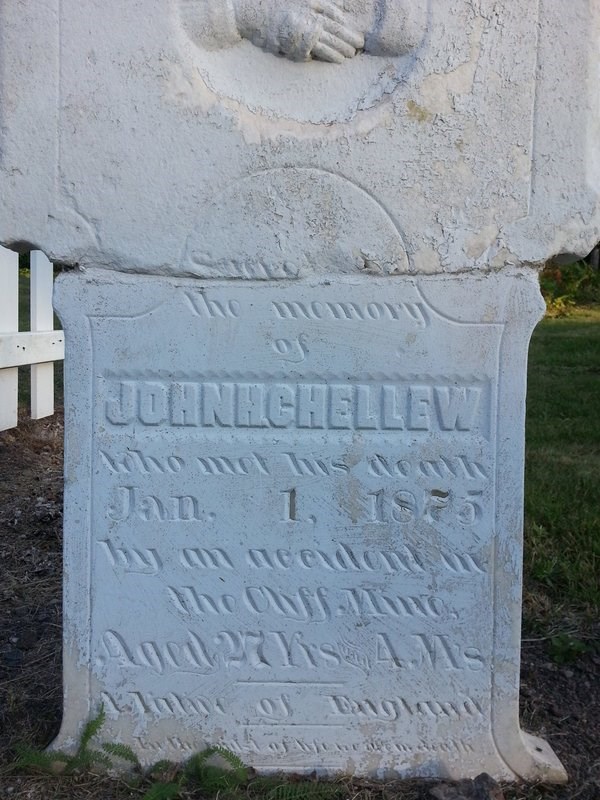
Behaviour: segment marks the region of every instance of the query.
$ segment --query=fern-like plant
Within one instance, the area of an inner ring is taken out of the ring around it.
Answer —
[[[111,767],[113,763],[107,754],[89,748],[91,741],[100,731],[105,721],[105,713],[102,705],[97,715],[87,722],[84,727],[77,750],[74,754],[69,754],[62,751],[42,751],[27,747],[17,747],[17,759],[14,766],[21,769],[33,769],[54,774],[70,774],[87,770],[96,765]]]
[[[60,774],[66,771],[66,767],[72,758],[72,756],[61,751],[46,752],[23,745],[17,745],[15,749],[17,757],[15,761],[15,769],[31,770],[53,774]]]
[[[157,762],[143,774],[143,779],[152,782],[142,800],[177,800],[186,790],[196,790],[208,797],[215,795],[223,800],[238,800],[242,797],[241,789],[247,789],[250,796],[266,800],[336,800],[342,793],[341,786],[331,783],[310,781],[294,783],[283,782],[280,776],[265,776],[250,781],[250,770],[236,754],[221,746],[213,746],[194,755],[182,765],[167,761]],[[143,772],[139,759],[130,746],[120,743],[102,743],[101,750],[91,749],[92,740],[100,733],[106,718],[102,705],[97,715],[85,724],[78,747],[74,754],[57,751],[46,752],[23,746],[17,748],[17,758],[15,766],[22,769],[33,769],[57,775],[86,771],[97,765],[112,768],[114,758],[129,762],[141,776]],[[213,763],[218,758],[223,764]]]
[[[160,782],[154,784],[144,795],[143,800],[174,800],[179,797],[183,787],[180,782],[172,782],[166,783]]]
[[[324,781],[312,780],[302,780],[288,781],[280,775],[268,775],[255,778],[247,785],[247,795],[258,800],[335,800],[344,794],[344,788],[339,784]]]
[[[149,777],[168,776],[170,780],[163,780],[153,784],[144,796],[143,800],[174,800],[186,789],[197,789],[207,796],[216,795],[222,798],[239,796],[239,791],[248,781],[248,769],[238,756],[225,748],[214,746],[195,754],[179,769],[169,762],[159,762],[148,770]],[[209,762],[215,756],[225,762],[225,767]]]
[[[300,783],[281,783],[272,789],[266,796],[266,800],[334,800],[342,795],[342,790],[340,786],[335,784],[323,782],[302,782]]]
[[[186,764],[184,768],[184,775],[189,779],[195,782],[207,792],[230,791],[248,782],[248,769],[238,756],[226,749],[218,746],[213,746],[193,756]],[[220,757],[226,764],[226,768],[208,763],[210,759],[216,756]]]
[[[118,758],[132,764],[137,770],[141,771],[141,765],[137,756],[130,746],[120,743],[103,743],[102,748],[108,755]]]

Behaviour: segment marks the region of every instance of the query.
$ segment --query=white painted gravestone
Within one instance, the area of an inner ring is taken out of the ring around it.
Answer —
[[[457,0],[451,7],[419,0],[145,0],[141,2],[50,0],[30,8],[8,1],[0,9],[3,197],[0,240],[16,248],[34,244],[57,261],[80,267],[60,279],[55,299],[66,332],[65,713],[58,745],[73,746],[83,722],[105,705],[105,738],[130,744],[145,763],[186,757],[210,744],[222,744],[262,771],[468,777],[485,770],[499,778],[564,780],[563,768],[545,742],[521,732],[518,716],[523,458],[526,355],[530,333],[543,311],[535,268],[553,254],[586,252],[600,236],[598,192],[597,40],[600,10],[595,0],[522,2]],[[44,124],[31,125],[32,108]]]

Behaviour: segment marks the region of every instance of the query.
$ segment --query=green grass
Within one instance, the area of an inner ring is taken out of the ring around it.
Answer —
[[[578,614],[592,621],[600,607],[600,308],[577,308],[570,317],[544,320],[534,332],[530,352],[526,441],[525,536],[526,614],[548,620],[569,614]]]

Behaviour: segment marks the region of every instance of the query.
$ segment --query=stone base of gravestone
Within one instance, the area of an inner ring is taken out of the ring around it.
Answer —
[[[535,274],[527,270],[481,275],[384,278],[340,276],[335,280],[262,285],[118,275],[91,270],[62,275],[57,284],[57,304],[66,331],[65,718],[57,745],[72,745],[85,722],[103,703],[107,718],[103,736],[132,746],[144,763],[183,759],[213,743],[229,748],[257,770],[465,778],[486,771],[498,779],[564,780],[564,770],[547,744],[520,731],[518,718],[523,466],[526,358],[529,336],[543,309]]]

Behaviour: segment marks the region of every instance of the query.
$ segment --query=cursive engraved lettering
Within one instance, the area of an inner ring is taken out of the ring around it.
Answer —
[[[287,619],[298,621],[306,621],[323,622],[331,619],[331,612],[327,599],[327,589],[320,587],[314,590],[302,586],[295,592],[283,592],[264,585],[245,588],[243,595],[244,603],[249,610],[258,615],[271,611]]]
[[[185,465],[184,460],[177,456],[149,456],[138,450],[129,450],[125,453],[119,453],[113,456],[101,449],[99,453],[102,462],[112,474],[126,474],[139,473],[145,475],[156,474],[160,475],[169,474],[179,474]]]
[[[202,521],[205,517],[201,513],[199,501],[196,497],[189,495],[180,495],[167,497],[162,499],[154,495],[143,495],[139,488],[131,486],[120,486],[113,489],[114,501],[107,509],[108,518],[116,522],[122,522],[134,518],[147,522],[156,521],[181,522]],[[213,514],[208,514],[205,518],[210,521],[215,518]]]
[[[441,560],[444,567],[451,572],[457,575],[485,574],[487,570],[484,567],[476,557],[467,553],[462,554],[453,552],[441,552]]]
[[[197,751],[197,743],[186,741],[175,736],[162,738],[159,742],[148,741],[138,736],[134,736],[134,741],[141,751],[149,751],[155,754],[162,753],[170,749],[189,755]]]
[[[353,717],[361,719],[374,719],[382,721],[393,721],[406,717],[424,716],[436,719],[441,717],[454,718],[482,716],[483,712],[482,706],[474,699],[440,701],[435,699],[415,701],[410,701],[403,697],[397,697],[382,700],[364,699],[354,699],[347,695],[334,694],[327,696],[331,713],[335,716]]]
[[[201,695],[185,695],[172,691],[162,696],[157,696],[146,692],[136,691],[131,691],[126,694],[127,702],[120,702],[112,695],[106,692],[102,692],[101,697],[106,709],[109,714],[114,715],[131,712],[147,715],[151,714],[158,717],[172,716],[181,717],[188,717],[197,716],[208,717],[217,714],[226,714],[225,701],[221,698],[210,699]]]
[[[291,717],[293,712],[292,711],[289,695],[285,694],[281,694],[275,698],[263,698],[257,702],[256,707],[257,713],[266,720],[276,721]]]
[[[473,460],[463,454],[455,456],[440,456],[434,459],[423,460],[414,462],[407,458],[391,459],[379,454],[367,458],[369,474],[377,477],[404,478],[417,475],[435,479],[458,478],[463,478],[470,481],[478,480],[484,482],[489,480],[488,470],[479,462]]]
[[[283,454],[286,464],[294,476],[299,477],[309,476],[312,477],[348,474],[349,466],[339,460],[334,461],[327,458],[299,457],[289,451]]]
[[[425,307],[420,303],[410,303],[370,302],[365,304],[356,302],[324,302],[315,300],[310,302],[296,301],[273,301],[271,305],[275,316],[279,319],[363,321],[367,322],[408,320],[420,328],[425,328],[430,324]]]
[[[412,639],[418,643],[421,656],[421,665],[425,665],[433,669],[441,668],[447,670],[462,670],[466,668],[470,671],[479,671],[483,668],[484,660],[480,650],[474,647],[462,647],[452,642],[448,636],[443,634],[429,635],[421,633],[412,634]]]
[[[233,569],[233,564],[230,557],[224,549],[220,548],[183,548],[179,554],[180,563],[187,569],[214,569],[221,570],[225,569],[229,570]]]
[[[139,549],[127,546],[117,547],[110,539],[98,541],[98,544],[105,554],[111,565],[116,572],[120,566],[125,573],[149,575],[157,575],[162,569],[162,561],[155,548],[147,548]]]
[[[246,456],[239,457],[209,456],[198,457],[197,462],[202,474],[209,475],[232,476],[247,476],[255,472],[262,475],[269,475],[270,471],[264,459],[257,452],[253,452]]]
[[[226,667],[242,668],[246,665],[258,669],[269,667],[271,663],[266,657],[264,652],[265,642],[265,635],[263,631],[258,632],[246,631],[240,632],[227,630],[219,633],[215,638],[215,642],[219,645],[224,645],[226,649],[224,656],[224,663]]]
[[[205,317],[215,319],[236,319],[240,317],[241,313],[241,307],[239,302],[233,299],[225,300],[220,300],[212,299],[207,295],[205,291],[189,291],[184,293],[187,301],[193,313],[200,317]]]
[[[323,622],[331,619],[332,614],[327,599],[327,590],[322,587],[311,589],[302,586],[296,592],[284,592],[264,585],[246,587],[242,593],[242,600],[247,609],[257,616],[271,612],[288,620],[307,622]],[[235,615],[239,610],[238,600],[230,594],[220,594],[201,592],[192,586],[177,587],[169,586],[167,592],[171,603],[180,614],[187,617],[194,616],[203,617],[208,614],[217,615]]]
[[[315,669],[321,666],[321,662],[331,667],[338,667],[342,660],[338,647],[332,643],[322,643],[317,645],[306,641],[302,632],[296,631],[288,635],[281,630],[270,634],[278,646],[280,654],[283,658],[283,667],[288,668],[302,667],[311,669]]]
[[[422,597],[391,595],[379,589],[357,588],[343,588],[344,603],[338,607],[336,612],[337,616],[353,615],[363,617],[413,617],[427,619],[440,619],[446,611],[445,603],[442,599],[434,596],[422,596]]]
[[[469,459],[465,455],[460,455],[452,459],[442,456],[436,460],[421,461],[419,465],[419,469],[424,476],[429,477],[442,478],[447,476],[456,477],[462,476],[469,480],[488,480],[489,476],[487,471],[483,465]]]
[[[203,641],[192,631],[188,631],[188,639],[182,644],[171,642],[161,645],[153,641],[145,641],[133,646],[129,646],[122,635],[113,630],[107,630],[102,637],[102,642],[109,657],[118,661],[121,667],[138,668],[146,668],[158,675],[163,675],[170,672],[188,672],[202,674],[207,674],[215,671],[217,665],[215,659],[211,657]]]
[[[237,600],[232,596],[227,594],[217,595],[210,595],[206,593],[197,592],[195,588],[190,586],[181,588],[167,587],[167,593],[176,610],[185,616],[190,616],[194,615],[203,617],[205,614],[226,615],[234,614],[237,609]]]
[[[394,550],[364,550],[342,543],[333,552],[312,548],[305,548],[295,553],[289,550],[281,548],[271,551],[264,548],[250,548],[247,554],[247,562],[251,568],[274,570],[287,570],[292,567],[309,570],[320,569],[335,572],[383,572],[387,574],[407,573],[411,574],[424,572],[424,565],[418,552],[409,546],[403,545]]]
[[[278,339],[273,342],[272,347],[273,351],[284,361],[291,363],[302,363],[308,354],[307,338],[306,334],[302,333],[297,337],[291,340],[287,339]]]

